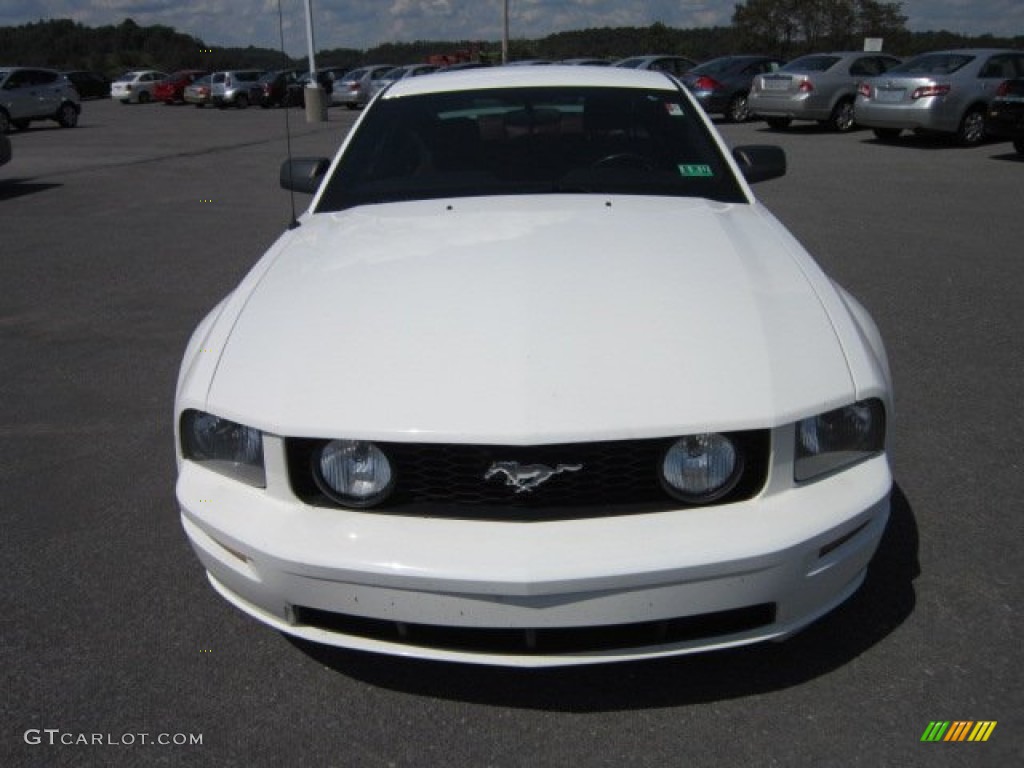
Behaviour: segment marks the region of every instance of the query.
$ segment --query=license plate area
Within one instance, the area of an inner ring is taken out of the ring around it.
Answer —
[[[902,101],[906,91],[905,89],[878,89],[876,92],[876,101],[884,103],[894,103]]]

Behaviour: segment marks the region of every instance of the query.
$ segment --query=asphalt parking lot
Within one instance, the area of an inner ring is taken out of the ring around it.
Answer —
[[[1021,692],[1021,544],[1024,539],[1024,301],[1024,164],[1006,142],[965,149],[923,137],[883,146],[867,130],[839,136],[808,125],[773,134],[761,123],[720,126],[729,144],[776,143],[788,150],[790,173],[754,189],[834,277],[868,306],[886,338],[896,386],[893,456],[897,486],[891,523],[864,587],[840,609],[786,643],[645,663],[540,671],[515,671],[417,662],[337,651],[291,641],[241,614],[212,592],[180,528],[174,496],[173,395],[180,355],[195,324],[234,285],[290,221],[290,198],[276,183],[285,148],[285,111],[123,105],[86,101],[78,129],[40,123],[12,137],[14,159],[0,169],[0,489],[3,534],[1,765],[633,766],[734,765],[771,766],[1008,766],[1024,762],[1024,697]],[[327,123],[307,125],[300,111],[290,112],[294,155],[332,154],[357,113],[332,109]],[[934,720],[998,722],[986,743],[921,743],[922,732]]]

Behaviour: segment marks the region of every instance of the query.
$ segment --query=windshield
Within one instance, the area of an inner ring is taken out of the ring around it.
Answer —
[[[945,75],[950,74],[958,70],[974,59],[974,56],[959,54],[925,54],[896,66],[888,70],[887,74],[938,75]]]
[[[705,198],[725,202],[746,202],[741,188],[701,119],[679,91],[625,88],[559,87],[551,88],[507,88],[420,95],[378,100],[359,125],[334,173],[327,182],[316,212],[329,212],[367,204],[448,197],[558,193],[640,194]]]
[[[839,61],[840,57],[821,55],[809,55],[797,59],[782,67],[783,71],[808,72],[826,71]]]
[[[730,57],[725,57],[708,61],[691,69],[688,74],[693,75],[709,75],[726,73],[746,63],[746,60],[742,60]]]

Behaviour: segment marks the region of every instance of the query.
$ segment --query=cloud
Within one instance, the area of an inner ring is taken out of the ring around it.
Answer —
[[[278,46],[278,0],[4,0],[0,5],[0,25],[11,25],[53,18],[70,18],[91,26],[118,24],[127,16],[142,24],[164,24],[216,46]],[[317,48],[367,48],[382,43],[421,40],[498,40],[502,34],[502,0],[312,0]],[[737,0],[651,0],[631,4],[618,0],[509,0],[511,36],[518,39],[534,39],[565,30],[622,26],[647,26],[657,21],[675,27],[729,25]],[[966,34],[1024,34],[1024,2],[1020,0],[901,0],[911,30],[945,29]],[[295,54],[305,50],[305,0],[281,0],[288,52]]]

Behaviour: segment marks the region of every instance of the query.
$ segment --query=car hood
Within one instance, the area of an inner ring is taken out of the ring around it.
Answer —
[[[562,196],[462,199],[377,205],[337,213],[306,215],[300,228],[284,234],[233,303],[241,308],[218,321],[231,324],[206,397],[208,410],[278,434],[324,437],[521,444],[650,437],[699,431],[769,427],[850,401],[854,391],[850,370],[819,294],[832,286],[798,245],[759,204],[728,205],[698,200],[619,196]]]

